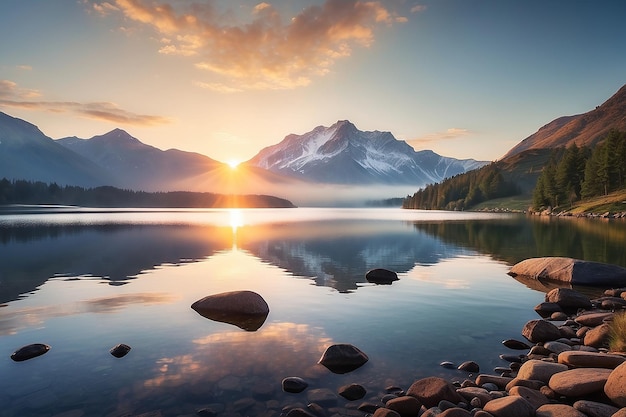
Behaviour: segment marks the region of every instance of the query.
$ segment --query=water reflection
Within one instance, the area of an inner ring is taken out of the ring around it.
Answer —
[[[456,221],[408,221],[322,217],[316,221],[281,221],[281,210],[262,212],[261,221],[249,221],[251,213],[243,210],[217,212],[218,221],[205,223],[185,222],[186,213],[176,213],[165,224],[158,217],[159,213],[125,214],[107,223],[84,222],[82,214],[46,223],[0,222],[0,303],[14,300],[37,289],[51,277],[66,276],[89,278],[102,277],[112,284],[121,284],[145,272],[166,264],[178,265],[203,259],[224,251],[245,251],[296,276],[311,279],[316,285],[332,287],[340,292],[350,292],[366,284],[365,273],[372,268],[386,268],[405,274],[417,265],[434,265],[442,260],[478,252],[510,264],[535,256],[566,256],[626,266],[626,254],[623,250],[623,243],[626,239],[626,222],[604,222],[584,219],[512,216]]]

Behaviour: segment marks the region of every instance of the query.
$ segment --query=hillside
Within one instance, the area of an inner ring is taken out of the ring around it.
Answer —
[[[534,149],[552,149],[560,147],[567,147],[575,143],[578,147],[595,145],[606,135],[612,127],[622,131],[626,130],[626,85],[624,85],[610,98],[601,105],[590,111],[579,115],[560,117],[540,128],[537,132],[523,140],[517,145],[507,152],[502,159],[506,159],[524,151]]]
[[[560,117],[549,123],[511,149],[502,159],[488,166],[452,178],[418,191],[413,196],[405,198],[404,207],[411,208],[444,209],[487,209],[491,208],[526,209],[533,204],[533,192],[540,176],[551,160],[560,158],[568,147],[574,145],[592,148],[602,144],[605,138],[613,131],[626,131],[626,84],[607,101],[593,110],[581,115]]]

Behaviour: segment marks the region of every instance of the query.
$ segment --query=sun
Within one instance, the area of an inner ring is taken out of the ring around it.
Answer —
[[[231,169],[236,169],[240,163],[240,161],[236,160],[229,160],[228,163]]]

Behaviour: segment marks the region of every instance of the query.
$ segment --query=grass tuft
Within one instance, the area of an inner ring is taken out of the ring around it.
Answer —
[[[620,312],[614,315],[610,325],[611,326],[609,346],[611,351],[618,352],[626,352],[626,311]]]

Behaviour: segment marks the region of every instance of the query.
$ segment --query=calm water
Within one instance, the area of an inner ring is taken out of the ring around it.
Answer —
[[[271,210],[199,210],[94,212],[90,211],[0,215],[0,416],[124,416],[135,415],[190,416],[207,405],[228,415],[277,415],[286,404],[307,404],[307,393],[317,388],[332,388],[354,382],[364,385],[372,402],[391,383],[407,388],[417,378],[434,375],[463,380],[467,374],[439,367],[440,361],[476,360],[484,373],[505,364],[498,359],[504,338],[519,338],[523,323],[537,317],[532,308],[543,300],[545,288],[537,284],[518,282],[506,274],[512,264],[528,257],[560,255],[625,265],[626,222],[616,221],[534,218],[512,215],[410,211],[397,209],[297,209]],[[263,326],[254,333],[201,317],[189,305],[208,294],[242,289],[256,291],[267,300],[271,311]],[[356,371],[342,375],[333,374],[316,363],[326,347],[334,343],[351,343],[365,352],[371,360]],[[10,353],[29,343],[46,343],[52,347],[48,354],[23,362],[12,362]],[[401,280],[381,287],[366,282],[364,272],[377,266],[396,270]],[[286,376],[301,376],[309,382],[309,389],[299,395],[281,392],[281,380]],[[107,352],[119,342],[133,347],[127,356],[118,360]],[[348,403],[338,398],[338,408]]]

